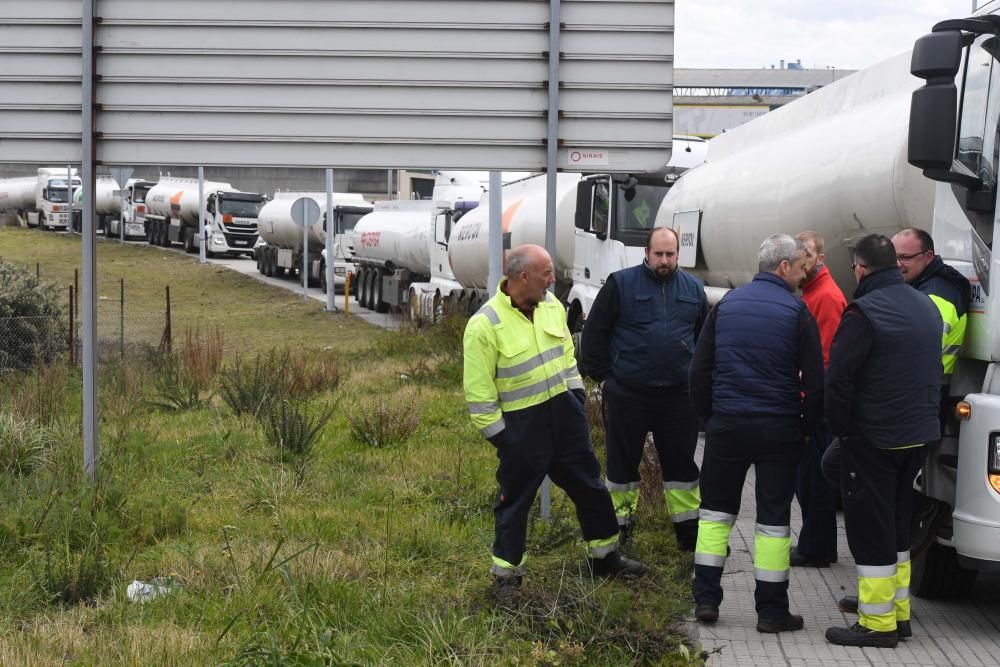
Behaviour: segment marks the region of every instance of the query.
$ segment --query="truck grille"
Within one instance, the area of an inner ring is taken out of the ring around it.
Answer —
[[[229,232],[227,227],[227,231],[223,233],[227,243],[231,248],[252,250],[257,240],[257,233],[233,233]]]

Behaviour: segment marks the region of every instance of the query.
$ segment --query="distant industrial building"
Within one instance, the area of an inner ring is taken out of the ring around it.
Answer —
[[[780,67],[756,69],[674,69],[674,133],[710,138],[751,120],[833,82],[852,74],[855,70],[825,69],[803,69],[800,62],[782,62]]]

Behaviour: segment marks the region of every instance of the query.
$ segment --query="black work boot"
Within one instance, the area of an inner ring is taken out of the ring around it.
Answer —
[[[717,621],[719,616],[719,608],[717,605],[705,604],[698,604],[695,609],[695,615],[696,619],[704,623],[713,623]]]
[[[780,633],[780,632],[801,630],[804,625],[802,617],[798,615],[789,614],[782,618],[776,619],[759,619],[756,627],[758,632],[767,633]]]
[[[858,614],[858,596],[844,596],[838,600],[838,606],[839,610],[845,613]]]
[[[912,637],[912,631],[911,622],[908,620],[897,620],[897,633],[900,639],[907,639]]]
[[[894,648],[898,645],[899,637],[896,631],[884,632],[875,631],[856,623],[851,628],[835,627],[828,628],[826,632],[826,639],[831,643],[844,646],[850,646],[884,648]]]
[[[623,556],[619,549],[611,552],[602,558],[594,558],[588,557],[587,561],[592,575],[613,577],[617,576],[636,577],[646,574],[648,568],[640,562]]]
[[[522,576],[508,575],[503,576],[497,575],[494,579],[493,589],[495,600],[498,606],[509,608],[516,606],[521,598],[521,593],[520,589],[522,582]]]

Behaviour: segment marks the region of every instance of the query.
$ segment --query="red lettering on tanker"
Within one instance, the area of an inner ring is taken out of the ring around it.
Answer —
[[[379,245],[380,237],[380,232],[366,232],[361,234],[359,243],[361,247],[376,247]]]

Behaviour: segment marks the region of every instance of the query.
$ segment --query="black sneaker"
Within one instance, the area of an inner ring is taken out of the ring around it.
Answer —
[[[858,614],[858,596],[844,596],[838,600],[838,608],[842,613]]]
[[[757,631],[764,633],[778,633],[786,631],[792,631],[801,630],[804,625],[802,616],[794,615],[789,613],[785,617],[778,619],[759,619],[757,625]]]
[[[795,567],[804,567],[829,568],[832,563],[837,561],[836,554],[831,558],[821,558],[805,555],[799,552],[797,548],[793,547],[790,552],[790,566]]]
[[[899,637],[896,631],[886,632],[880,632],[869,629],[857,623],[850,628],[838,627],[827,628],[825,637],[831,643],[844,646],[872,647],[877,648],[894,648],[898,645]]]
[[[639,561],[624,557],[618,549],[601,558],[587,558],[588,564],[592,575],[613,577],[617,576],[636,577],[646,574],[649,569]]]
[[[706,623],[713,623],[717,621],[719,616],[719,608],[717,605],[705,604],[698,604],[695,609],[695,616],[697,620]]]

